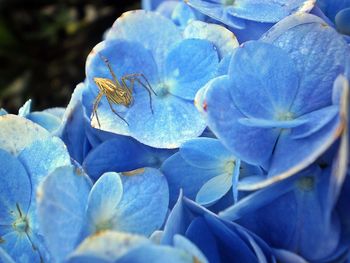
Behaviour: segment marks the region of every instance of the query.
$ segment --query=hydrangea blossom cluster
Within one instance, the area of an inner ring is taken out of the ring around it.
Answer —
[[[30,99],[15,116],[0,109],[0,262],[116,262],[120,263],[157,262],[183,263],[232,262],[350,262],[350,222],[349,101],[350,58],[349,33],[349,3],[345,1],[281,0],[239,0],[233,1],[193,0],[181,1],[143,0],[144,10],[129,11],[118,18],[86,59],[86,80],[77,85],[67,107],[32,112]]]

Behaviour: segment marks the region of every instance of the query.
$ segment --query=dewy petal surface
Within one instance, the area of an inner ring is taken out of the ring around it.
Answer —
[[[16,155],[28,145],[32,143],[33,141],[41,139],[45,139],[50,136],[49,132],[40,126],[22,117],[17,116],[15,115],[7,114],[0,117],[0,148],[1,148],[15,155]]]
[[[350,75],[350,48],[341,35],[317,17],[307,14],[302,15],[297,15],[288,17],[277,24],[262,37],[262,40],[275,45],[285,50],[296,65],[300,78],[299,88],[291,109],[298,116],[331,105],[332,86],[334,81],[339,74],[345,74],[348,78]]]

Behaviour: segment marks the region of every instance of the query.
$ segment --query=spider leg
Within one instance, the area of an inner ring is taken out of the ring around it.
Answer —
[[[153,92],[153,94],[157,96],[156,92],[155,92],[147,79],[143,73],[136,73],[132,74],[128,74],[123,76],[124,78],[129,79],[139,79],[139,82],[142,82],[140,81],[139,77],[140,77],[145,81],[147,85],[146,85],[143,83],[143,86],[146,88],[145,86],[147,86],[147,90],[148,89]],[[141,83],[140,84],[142,85]]]
[[[114,72],[115,71],[113,71],[108,59],[99,53],[98,53],[100,57],[104,62],[108,68],[113,78],[116,83],[120,84]]]
[[[109,104],[110,108],[115,115],[116,115],[121,119],[129,126],[129,124],[120,114],[115,111],[109,99],[108,98],[107,96],[107,100]]]
[[[127,80],[131,82],[132,84],[132,88],[134,87],[134,83],[135,81],[139,83],[141,86],[145,88],[149,95],[150,108],[153,115],[153,112],[154,114],[152,103],[152,97],[151,90],[156,96],[156,94],[143,74],[135,73],[137,74],[132,74],[126,75],[121,78],[124,85],[126,85],[125,80]],[[143,76],[147,83],[147,85],[144,84],[139,78],[139,76]]]
[[[101,127],[97,112],[97,109],[100,102],[102,98],[103,94],[102,92],[99,92],[95,99],[94,104],[93,102],[93,107],[92,114],[90,118],[90,122],[92,120],[95,115],[96,117],[96,119],[98,123],[99,127]]]

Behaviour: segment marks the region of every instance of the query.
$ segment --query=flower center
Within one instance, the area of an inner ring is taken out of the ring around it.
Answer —
[[[227,174],[232,175],[233,173],[233,172],[235,165],[235,160],[229,160],[231,161],[227,161],[224,167],[225,174],[226,172]]]
[[[293,113],[289,112],[281,112],[277,114],[277,120],[282,121],[289,121],[294,119],[295,117]]]
[[[314,189],[315,185],[315,178],[312,176],[305,176],[301,178],[296,182],[298,188],[302,191],[312,191]]]
[[[27,217],[24,215],[23,214],[18,204],[16,204],[16,205],[18,212],[19,217],[14,221],[12,225],[14,230],[20,233],[27,232],[29,228],[29,225]]]
[[[229,6],[227,5],[233,5],[235,1],[236,0],[222,0],[222,4],[225,5]]]
[[[170,87],[169,85],[165,83],[162,83],[158,85],[156,89],[156,93],[158,97],[164,97],[168,95],[169,93],[170,95],[169,91]]]

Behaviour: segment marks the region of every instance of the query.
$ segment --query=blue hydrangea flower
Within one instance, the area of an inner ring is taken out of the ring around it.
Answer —
[[[339,73],[344,73],[349,77],[350,69],[350,48],[339,34],[316,17],[311,15],[289,17],[279,23],[266,34],[262,41],[255,41],[244,43],[234,54],[230,64],[228,76],[222,76],[212,81],[197,94],[197,103],[198,107],[206,117],[209,126],[213,131],[232,152],[235,156],[249,163],[263,166],[268,172],[269,184],[277,180],[274,176],[287,177],[308,166],[320,156],[340,135],[343,131],[344,123],[340,109],[338,97],[332,97],[333,83]]]
[[[107,230],[115,230],[148,236],[162,225],[168,209],[168,202],[169,196],[167,183],[165,178],[157,169],[147,168],[119,174],[113,172],[105,173],[91,188],[91,181],[83,171],[72,166],[67,166],[57,169],[46,178],[42,184],[38,193],[39,199],[39,212],[40,226],[44,234],[45,241],[54,258],[59,261],[64,260],[85,237]]]
[[[157,245],[144,237],[127,233],[106,231],[87,238],[69,257],[67,262],[71,263],[78,262],[106,262],[127,263],[131,262],[136,263],[148,262],[157,263],[165,262],[174,263],[187,263],[200,262],[207,263],[208,261],[198,249],[198,248],[185,238],[179,235],[174,236],[174,242],[173,246]]]
[[[175,148],[188,139],[199,136],[207,126],[193,105],[194,96],[199,88],[216,75],[219,64],[219,56],[227,55],[221,47],[226,45],[226,41],[195,38],[184,38],[181,30],[170,20],[158,14],[139,10],[126,13],[116,21],[109,32],[105,41],[96,46],[88,58],[86,66],[87,85],[91,95],[91,101],[86,103],[90,114],[93,106],[93,100],[97,95],[98,89],[93,79],[97,77],[112,79],[110,71],[102,59],[101,55],[109,60],[111,67],[119,78],[126,74],[143,73],[158,96],[152,95],[152,102],[153,114],[151,109],[149,95],[147,91],[139,85],[135,86],[133,96],[134,102],[130,109],[120,105],[113,105],[114,109],[125,119],[127,123],[113,113],[106,99],[102,99],[97,111],[101,126],[97,122],[96,115],[92,121],[92,125],[103,130],[124,135],[128,135],[149,146],[160,148]],[[235,48],[236,43],[230,37],[231,51]]]
[[[239,180],[243,180],[245,176],[257,176],[262,173],[261,169],[244,163],[239,160],[216,139],[202,137],[190,140],[180,146],[179,152],[172,156],[163,163],[161,170],[167,178],[169,185],[171,203],[175,203],[181,188],[185,196],[195,200],[200,204],[206,206],[210,206],[222,199],[228,192],[236,202],[238,198]]]
[[[1,164],[0,175],[1,179],[0,184],[0,247],[4,250],[17,262],[37,262],[48,260],[49,256],[43,241],[43,237],[40,231],[36,211],[36,191],[39,184],[48,174],[61,165],[66,165],[70,164],[70,158],[64,144],[59,138],[51,136],[48,131],[32,122],[19,116],[7,114],[0,117],[0,160]]]

